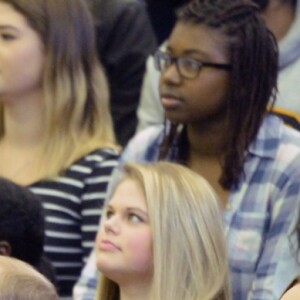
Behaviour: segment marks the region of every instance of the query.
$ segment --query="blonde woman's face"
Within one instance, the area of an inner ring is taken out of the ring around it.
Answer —
[[[105,214],[105,218],[97,237],[97,266],[100,271],[112,280],[120,284],[124,280],[146,280],[150,278],[152,273],[152,235],[149,223],[149,219],[145,197],[140,187],[135,181],[127,179],[120,183],[106,209]]]
[[[24,16],[17,11],[10,5],[0,1],[0,100],[1,100],[19,97],[23,98],[34,93],[41,90],[42,76],[45,58],[42,42],[36,31],[33,30],[29,25]]]

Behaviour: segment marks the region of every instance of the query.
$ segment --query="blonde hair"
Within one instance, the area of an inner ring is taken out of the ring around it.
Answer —
[[[166,299],[179,300],[209,300],[213,299],[224,300],[231,300],[231,291],[229,281],[229,272],[225,238],[224,236],[221,211],[215,194],[207,181],[199,175],[185,167],[172,163],[162,162],[151,164],[129,164],[125,166],[124,175],[121,181],[125,179],[132,179],[140,185],[145,195],[153,238],[153,260],[154,265],[151,300],[162,300]],[[101,274],[100,285],[98,292],[98,300],[119,300],[119,290],[116,284]]]
[[[25,262],[16,259],[11,257],[0,256],[0,300],[57,300],[59,299],[54,287],[46,278]]]
[[[115,139],[109,105],[109,95],[106,78],[103,69],[98,60],[95,43],[94,23],[87,5],[84,0],[53,0],[49,1],[41,0],[0,0],[11,5],[26,18],[29,24],[39,35],[44,45],[46,59],[43,78],[43,108],[45,112],[43,149],[41,156],[48,159],[42,161],[41,172],[44,176],[54,176],[58,174],[76,160],[95,149],[102,147],[115,147]],[[3,112],[3,106],[0,106],[0,138],[4,135]]]

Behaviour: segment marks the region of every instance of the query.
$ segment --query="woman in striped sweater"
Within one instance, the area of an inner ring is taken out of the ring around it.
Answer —
[[[0,175],[29,188],[35,193],[39,195],[45,209],[46,225],[46,234],[45,253],[53,263],[56,273],[61,297],[70,297],[72,287],[79,275],[85,259],[88,255],[93,244],[102,204],[106,196],[106,191],[113,167],[117,164],[118,152],[115,142],[109,109],[107,84],[102,69],[97,59],[94,42],[93,21],[88,9],[83,0],[0,0]]]

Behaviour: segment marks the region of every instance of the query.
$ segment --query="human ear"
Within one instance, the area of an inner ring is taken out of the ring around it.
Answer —
[[[7,256],[11,256],[12,251],[10,243],[4,240],[0,240],[0,255]]]

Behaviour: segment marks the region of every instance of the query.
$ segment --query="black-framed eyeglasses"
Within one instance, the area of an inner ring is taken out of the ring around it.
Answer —
[[[231,70],[231,66],[232,65],[228,64],[205,62],[191,58],[192,57],[184,56],[176,57],[166,52],[160,51],[162,50],[157,50],[154,55],[154,60],[155,66],[157,70],[162,72],[169,68],[174,62],[178,72],[183,78],[188,79],[193,79],[197,77],[200,71],[204,67],[209,67],[227,70]]]

